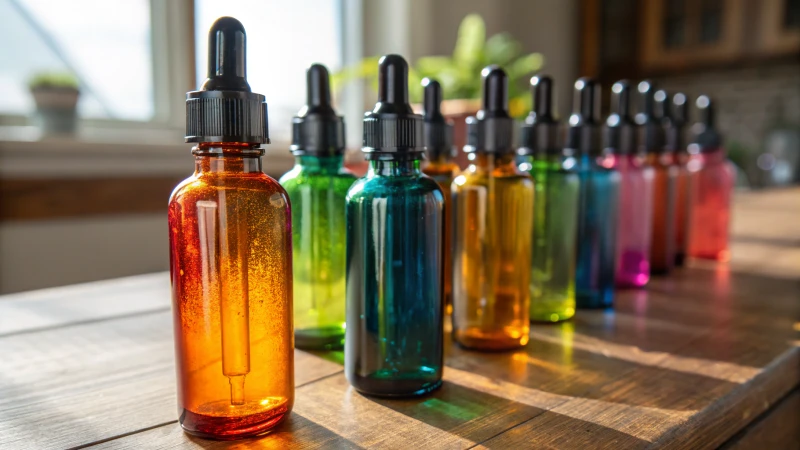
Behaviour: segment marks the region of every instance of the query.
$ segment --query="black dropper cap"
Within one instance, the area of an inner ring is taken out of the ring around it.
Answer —
[[[715,128],[715,113],[713,103],[709,97],[705,95],[701,95],[697,99],[695,103],[698,113],[698,121],[692,126],[693,139],[693,143],[691,152],[712,152],[721,148],[722,144],[722,138]]]
[[[574,85],[573,102],[573,112],[569,119],[565,148],[584,154],[599,156],[603,151],[600,140],[600,131],[601,127],[600,112],[601,88],[599,82],[586,76],[577,80]]]
[[[221,17],[214,22],[209,31],[208,70],[208,77],[199,90],[187,93],[186,108],[186,142],[214,142],[269,143],[267,106],[264,95],[252,93],[246,78],[246,35],[243,25],[236,19],[229,17]]]
[[[664,151],[664,131],[660,119],[656,116],[655,105],[655,94],[656,90],[652,82],[648,81],[643,81],[638,84],[639,99],[640,103],[639,112],[636,116],[636,122],[639,126],[639,137],[638,142],[644,152],[655,153]]]
[[[669,152],[685,151],[685,147],[683,137],[683,131],[688,115],[688,110],[686,96],[680,92],[670,96],[666,91],[660,90],[654,94],[655,106],[655,116],[660,119],[664,127],[665,139],[665,149]]]
[[[409,158],[418,159],[422,157],[424,149],[422,138],[423,121],[421,116],[414,113],[408,102],[408,65],[404,58],[398,55],[390,54],[382,57],[379,62],[378,75],[378,101],[372,111],[366,113],[363,123],[363,150],[367,159],[386,159]]]
[[[313,64],[306,71],[307,103],[292,120],[292,143],[290,147],[291,152],[297,156],[305,155],[324,156],[342,155],[345,149],[344,134],[344,121],[342,117],[337,115],[331,105],[331,97],[329,83],[329,74],[327,68],[320,64]]]
[[[562,150],[558,142],[558,133],[559,123],[554,113],[553,90],[553,80],[549,75],[533,76],[530,81],[533,109],[526,118],[521,130],[521,147],[516,151],[520,155],[545,154],[561,154]]]
[[[424,90],[424,98],[423,102],[424,112],[424,143],[429,159],[437,159],[443,155],[453,156],[454,152],[453,141],[453,124],[442,115],[440,107],[443,96],[442,89],[438,81],[430,78],[424,78],[421,83]]]
[[[467,144],[464,148],[465,152],[507,153],[513,151],[513,121],[508,112],[508,79],[504,70],[497,65],[491,65],[484,68],[481,73],[483,84],[482,109],[473,117],[468,117],[466,121],[467,125]]]
[[[611,99],[611,113],[607,118],[603,133],[603,144],[604,148],[615,153],[622,154],[631,154],[639,151],[636,141],[637,127],[631,113],[631,87],[628,80],[619,80],[612,86]]]

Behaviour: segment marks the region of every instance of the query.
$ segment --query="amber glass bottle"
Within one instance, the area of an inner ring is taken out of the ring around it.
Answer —
[[[444,195],[445,202],[444,255],[444,297],[446,313],[452,314],[452,205],[451,186],[458,172],[458,166],[453,159],[454,155],[453,138],[453,125],[441,114],[440,107],[442,99],[442,92],[440,84],[436,80],[425,78],[422,83],[424,90],[424,140],[427,160],[422,167],[422,171],[438,183]]]
[[[684,137],[684,128],[688,120],[688,102],[684,93],[676,93],[671,98],[667,98],[659,108],[663,111],[667,151],[672,155],[672,163],[677,174],[675,202],[674,240],[675,266],[682,266],[686,257],[688,245],[689,209],[690,205],[689,198],[691,187],[691,177],[688,168],[689,156]]]
[[[287,416],[292,407],[294,391],[293,369],[291,221],[287,194],[280,185],[262,172],[260,145],[268,142],[265,97],[251,92],[245,77],[245,33],[241,24],[233,18],[220,18],[211,28],[209,40],[209,76],[201,89],[187,94],[187,142],[194,142],[195,173],[176,187],[169,201],[170,255],[175,338],[179,421],[185,431],[200,436],[218,439],[236,439],[264,434]],[[250,119],[241,122],[241,114]]]
[[[652,231],[650,255],[650,269],[652,274],[665,274],[672,270],[675,261],[674,236],[676,193],[676,188],[678,171],[673,162],[673,153],[666,151],[662,118],[658,116],[656,109],[656,97],[662,97],[666,95],[663,90],[656,92],[651,82],[643,80],[638,86],[641,102],[640,112],[636,117],[640,133],[639,143],[647,154],[647,163],[654,169],[653,188],[653,198]]]
[[[453,319],[454,337],[459,344],[467,348],[486,350],[512,349],[526,345],[529,339],[531,244],[533,220],[534,186],[530,175],[519,170],[515,160],[512,138],[513,121],[508,113],[507,77],[504,71],[495,65],[483,69],[483,106],[476,116],[468,118],[468,143],[464,150],[469,153],[470,166],[456,178],[453,187],[454,221]]]

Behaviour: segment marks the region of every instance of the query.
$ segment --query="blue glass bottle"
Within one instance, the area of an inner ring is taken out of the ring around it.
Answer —
[[[613,154],[604,153],[600,140],[601,121],[599,112],[600,100],[600,85],[590,78],[581,78],[575,84],[573,112],[569,120],[566,148],[579,155],[577,169],[580,179],[576,283],[576,302],[578,308],[600,308],[613,306],[616,260],[616,231],[617,227],[620,177],[614,166]]]
[[[441,386],[443,363],[443,259],[444,195],[435,181],[420,172],[420,160],[423,156],[422,117],[414,114],[408,103],[408,65],[402,57],[388,54],[379,61],[379,101],[364,119],[364,152],[371,163],[367,175],[356,182],[348,192],[346,209],[347,235],[347,285],[345,355],[345,373],[349,383],[362,393],[379,396],[411,396],[424,394]]]

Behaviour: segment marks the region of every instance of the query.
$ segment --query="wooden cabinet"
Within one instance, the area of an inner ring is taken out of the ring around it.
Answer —
[[[582,68],[584,73],[604,78],[643,77],[679,71],[738,64],[777,58],[796,57],[800,52],[800,0],[583,0],[583,37]]]

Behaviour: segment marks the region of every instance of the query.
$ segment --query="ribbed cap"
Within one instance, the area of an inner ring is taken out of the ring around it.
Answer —
[[[438,159],[441,155],[453,156],[454,151],[453,142],[453,124],[442,115],[440,107],[443,97],[442,88],[437,80],[429,78],[424,78],[421,83],[424,90],[424,97],[423,101],[424,113],[423,117],[424,121],[424,145],[429,158],[432,159]]]
[[[504,70],[497,65],[491,65],[484,68],[481,73],[483,84],[482,109],[473,117],[468,117],[466,121],[467,125],[467,144],[464,148],[465,152],[507,153],[513,151],[513,121],[508,112],[508,79]]]
[[[422,139],[423,123],[422,117],[414,113],[408,102],[408,64],[401,56],[392,54],[381,57],[379,62],[378,101],[372,111],[366,113],[363,123],[363,151],[368,159],[392,159],[398,157],[408,157],[421,158],[424,150]]]
[[[533,76],[530,81],[533,108],[521,128],[521,146],[516,152],[521,155],[542,154],[560,154],[562,149],[558,142],[558,136],[559,122],[555,116],[553,96],[553,80],[549,75]]]
[[[688,107],[685,94],[677,93],[671,96],[666,91],[660,90],[655,95],[655,111],[656,117],[660,118],[664,128],[665,138],[665,148],[667,152],[686,151],[683,136],[683,130],[687,121],[688,113]]]
[[[694,124],[692,128],[693,138],[693,148],[700,152],[711,152],[719,150],[722,146],[722,136],[715,130],[715,115],[714,106],[711,99],[705,95],[700,95],[695,102],[698,114],[698,122]]]
[[[330,156],[343,154],[345,147],[344,119],[337,115],[332,107],[328,71],[326,67],[320,64],[313,64],[306,71],[307,91],[307,103],[292,120],[292,142],[290,149],[296,156],[305,155]]]
[[[611,99],[611,113],[608,117],[603,132],[603,147],[608,151],[620,154],[632,154],[638,151],[636,140],[637,126],[631,114],[631,87],[628,80],[619,80],[612,86]]]
[[[267,106],[264,95],[252,93],[246,78],[246,36],[244,28],[238,20],[230,17],[221,17],[214,22],[209,31],[208,56],[208,76],[200,90],[187,93],[186,108],[186,142],[220,142],[269,143]]]
[[[601,86],[596,80],[585,77],[577,80],[574,85],[573,102],[573,112],[569,119],[569,125],[565,147],[583,154],[598,155],[602,154],[602,148],[600,138],[601,127],[600,114]]]
[[[638,141],[642,151],[652,153],[660,152],[664,151],[664,131],[660,120],[655,113],[655,96],[656,90],[651,81],[641,81],[638,86],[639,97],[640,103],[639,112],[636,116],[636,122],[639,126],[639,137]]]

